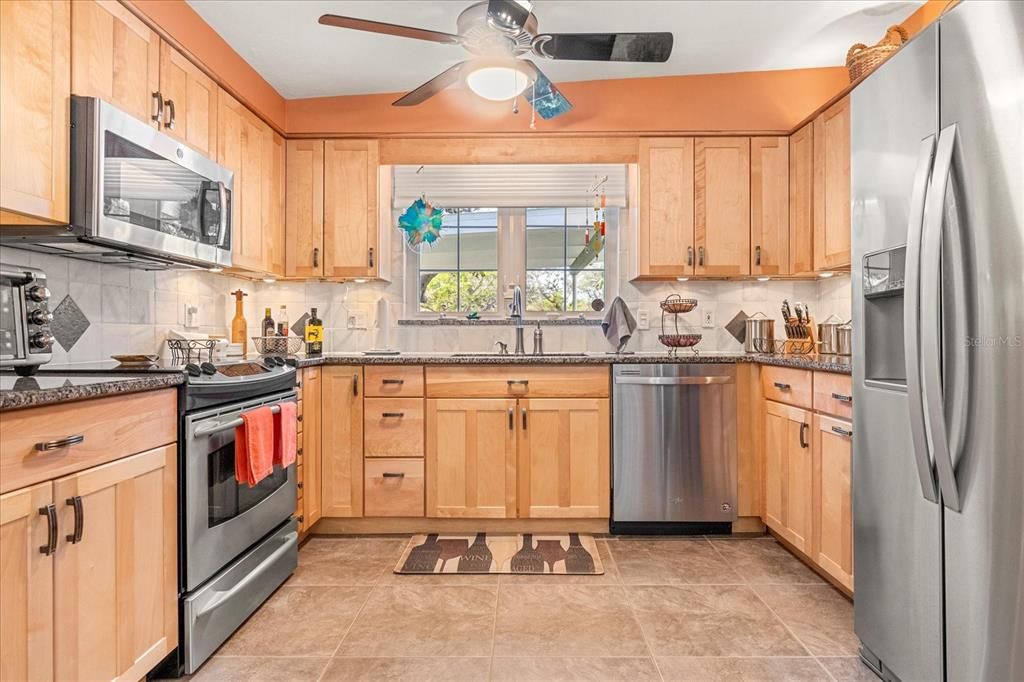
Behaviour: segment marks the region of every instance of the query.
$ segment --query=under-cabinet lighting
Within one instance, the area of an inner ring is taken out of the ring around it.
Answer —
[[[366,283],[369,281],[365,278],[353,278],[355,279],[351,280],[353,283],[362,284]]]
[[[276,282],[276,278],[271,276],[266,276],[262,278],[263,283],[268,283],[268,284]]]
[[[833,277],[834,273],[832,272],[822,272],[817,275],[821,278],[829,278]]]
[[[212,267],[208,268],[208,271],[212,273],[219,273],[223,272],[223,268],[221,267]]]
[[[685,282],[689,280],[689,277],[677,277],[677,281],[680,282]]]
[[[770,281],[771,279],[771,277],[759,277],[758,276],[757,281],[762,282]]]

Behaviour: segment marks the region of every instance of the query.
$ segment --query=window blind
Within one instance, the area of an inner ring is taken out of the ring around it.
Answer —
[[[602,177],[609,177],[603,186],[608,206],[626,206],[626,166],[622,164],[510,164],[485,165],[467,165],[393,166],[393,204],[394,208],[404,208],[423,194],[433,203],[443,207],[548,207],[593,205],[593,194],[587,191]]]

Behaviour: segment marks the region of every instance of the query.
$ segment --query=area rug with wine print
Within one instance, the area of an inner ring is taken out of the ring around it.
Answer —
[[[493,573],[571,575],[600,575],[604,572],[595,541],[591,536],[577,533],[559,534],[495,534],[479,533],[474,535],[417,535],[412,537],[394,571],[399,574],[470,574]]]

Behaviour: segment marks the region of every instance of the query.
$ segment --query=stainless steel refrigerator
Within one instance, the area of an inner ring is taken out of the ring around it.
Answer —
[[[852,91],[852,180],[854,361],[854,455],[855,629],[862,642],[862,657],[884,677],[905,680],[1024,681],[1024,2],[967,0],[950,11]]]

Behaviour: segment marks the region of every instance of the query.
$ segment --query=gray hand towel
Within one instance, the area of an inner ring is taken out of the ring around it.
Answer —
[[[628,307],[620,297],[616,296],[610,305],[601,325],[604,334],[607,339],[617,351],[621,352],[631,337],[636,327],[636,322]]]

